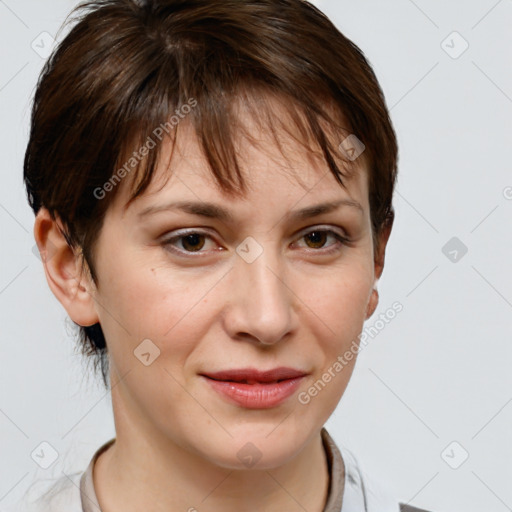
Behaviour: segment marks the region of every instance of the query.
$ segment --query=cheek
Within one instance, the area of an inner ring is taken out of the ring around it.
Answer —
[[[372,272],[368,265],[361,264],[334,268],[327,273],[309,276],[301,286],[300,297],[313,315],[317,317],[317,322],[324,323],[324,331],[331,333],[330,339],[338,340],[337,343],[359,333],[365,320],[368,302],[372,288]]]
[[[105,292],[99,299],[106,307],[101,322],[114,353],[116,344],[123,352],[130,353],[145,339],[153,340],[164,357],[172,351],[174,363],[180,364],[194,348],[194,340],[200,340],[207,329],[212,315],[213,302],[209,300],[219,279],[216,275],[200,276],[168,268],[146,267],[126,264],[117,265],[114,279],[110,279]],[[127,351],[127,344],[132,349]]]

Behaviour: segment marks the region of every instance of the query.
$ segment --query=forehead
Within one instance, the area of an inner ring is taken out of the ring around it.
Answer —
[[[171,191],[193,197],[197,200],[214,197],[229,202],[236,199],[262,201],[261,197],[295,201],[300,196],[320,196],[333,199],[354,197],[368,209],[368,171],[364,153],[354,161],[337,159],[337,163],[342,172],[343,187],[334,177],[328,165],[323,151],[290,113],[290,106],[276,98],[255,96],[237,100],[234,106],[236,113],[234,125],[230,127],[234,152],[243,181],[247,186],[247,192],[239,196],[223,189],[213,172],[205,155],[192,123],[187,118],[180,122],[172,138],[165,139],[160,150],[158,164],[150,184],[142,194],[130,203],[130,194],[133,190],[133,180],[125,180],[116,199],[117,206],[126,210],[132,208],[139,209]],[[336,132],[329,126],[324,125],[324,132],[335,148],[351,133],[349,127],[342,127]],[[227,171],[224,178],[229,180]]]

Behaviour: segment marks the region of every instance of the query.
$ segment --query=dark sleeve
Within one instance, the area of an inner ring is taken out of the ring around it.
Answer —
[[[430,512],[426,510],[418,508],[408,505],[401,503],[400,504],[400,512]]]

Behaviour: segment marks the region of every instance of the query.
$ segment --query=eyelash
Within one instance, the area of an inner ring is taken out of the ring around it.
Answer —
[[[346,237],[341,235],[336,231],[329,229],[315,228],[303,234],[299,239],[301,239],[313,233],[325,233],[334,237],[337,242],[329,246],[330,248],[326,250],[322,248],[316,249],[312,248],[308,248],[306,252],[319,253],[322,255],[329,255],[340,251],[343,246],[347,245],[351,241]],[[205,232],[194,230],[190,230],[163,240],[162,244],[170,251],[180,256],[196,258],[207,251],[189,251],[179,250],[172,246],[173,242],[178,241],[192,235],[200,235],[212,239],[211,235]]]

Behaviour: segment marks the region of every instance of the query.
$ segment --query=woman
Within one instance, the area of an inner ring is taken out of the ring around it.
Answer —
[[[396,177],[397,142],[377,79],[361,51],[312,5],[300,0],[102,0],[81,5],[77,22],[45,65],[36,91],[24,171],[29,201],[36,215],[34,230],[49,286],[79,329],[82,351],[100,364],[106,386],[111,388],[116,437],[99,448],[85,470],[37,501],[34,510],[99,511],[212,511],[241,510],[337,512],[419,510],[401,504],[363,474],[350,451],[338,448],[323,426],[342,397],[353,370],[362,326],[378,305],[377,282],[383,271],[385,250],[393,222],[392,196]]]

